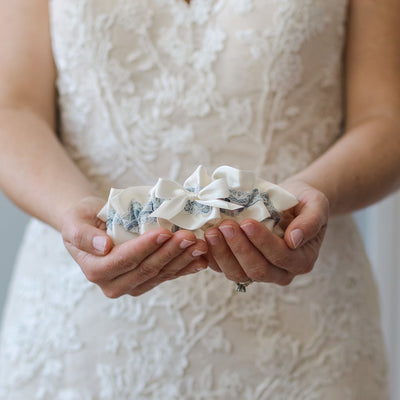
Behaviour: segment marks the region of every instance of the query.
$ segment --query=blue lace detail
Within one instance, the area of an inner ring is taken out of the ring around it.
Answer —
[[[127,231],[133,232],[140,233],[140,226],[144,224],[156,223],[156,218],[149,215],[158,208],[164,201],[164,199],[154,198],[150,198],[148,202],[143,206],[139,201],[134,200],[129,203],[128,212],[123,216],[116,213],[115,210],[110,210],[108,215],[107,222],[107,227],[111,227],[113,223],[123,226]]]
[[[185,214],[196,215],[206,215],[210,213],[212,209],[212,207],[207,205],[202,204],[196,201],[189,200],[185,205],[184,210]]]
[[[185,203],[184,211],[186,214],[193,215],[207,215],[211,212],[212,208],[211,206],[205,205],[198,202],[194,200],[188,200],[186,204]],[[190,192],[191,193],[199,193],[203,188],[199,185],[195,187],[184,187],[186,191]]]
[[[243,210],[255,204],[260,201],[262,201],[270,214],[270,216],[268,219],[274,220],[274,227],[280,222],[281,216],[270,200],[268,193],[264,192],[261,192],[256,188],[251,191],[240,191],[232,189],[229,189],[229,197],[224,199],[226,201],[241,205],[243,208],[236,210],[221,210],[221,212],[232,217],[239,215]]]
[[[147,203],[143,205],[136,200],[132,200],[129,205],[127,213],[122,216],[117,214],[115,210],[109,210],[107,221],[107,227],[111,228],[112,224],[117,224],[123,226],[127,231],[140,233],[140,227],[145,224],[157,223],[157,218],[149,216],[164,203],[165,199],[155,197],[149,199]],[[274,220],[275,227],[279,223],[281,216],[272,203],[267,193],[261,192],[256,188],[251,191],[240,191],[229,188],[229,197],[224,199],[225,201],[240,205],[241,209],[233,210],[220,209],[220,212],[231,217],[235,217],[248,208],[260,201],[262,201],[270,214],[269,219]],[[212,210],[211,206],[202,204],[194,200],[188,200],[184,208],[184,212],[189,215],[208,215]],[[193,188],[184,188],[191,192],[197,193],[200,189]],[[173,231],[178,231],[180,227],[174,226]]]

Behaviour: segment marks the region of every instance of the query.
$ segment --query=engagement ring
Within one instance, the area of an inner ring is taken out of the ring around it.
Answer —
[[[250,285],[250,284],[254,282],[252,279],[250,279],[244,282],[236,282],[236,291],[239,292],[246,292],[246,287]]]

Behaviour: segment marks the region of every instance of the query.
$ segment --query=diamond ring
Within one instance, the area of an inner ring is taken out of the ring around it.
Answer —
[[[250,284],[254,282],[252,279],[250,279],[244,282],[236,282],[236,291],[239,292],[246,292],[246,287],[250,285]]]

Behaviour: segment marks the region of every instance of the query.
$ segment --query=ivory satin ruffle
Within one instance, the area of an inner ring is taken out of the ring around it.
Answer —
[[[281,235],[282,231],[278,225],[282,211],[289,209],[297,204],[297,200],[294,196],[278,185],[257,178],[254,172],[241,170],[227,166],[218,167],[210,177],[203,166],[199,166],[186,180],[183,185],[172,181],[160,178],[154,187],[146,186],[131,187],[124,189],[118,189],[112,188],[107,202],[98,215],[107,225],[107,232],[116,244],[122,243],[156,227],[164,227],[174,232],[180,229],[192,230],[198,238],[203,238],[206,229],[226,219],[233,219],[239,223],[246,218],[251,218],[261,222],[276,234]]]

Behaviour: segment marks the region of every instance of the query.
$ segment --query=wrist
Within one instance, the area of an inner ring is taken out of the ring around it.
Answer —
[[[324,187],[315,182],[311,179],[306,178],[300,175],[295,175],[290,177],[281,183],[279,185],[291,193],[301,202],[303,198],[307,198],[310,192],[317,193],[319,197],[323,198],[323,201],[326,202],[328,210],[328,214],[331,215],[334,213],[334,208],[335,200],[336,196],[334,195],[335,191],[329,191]]]

